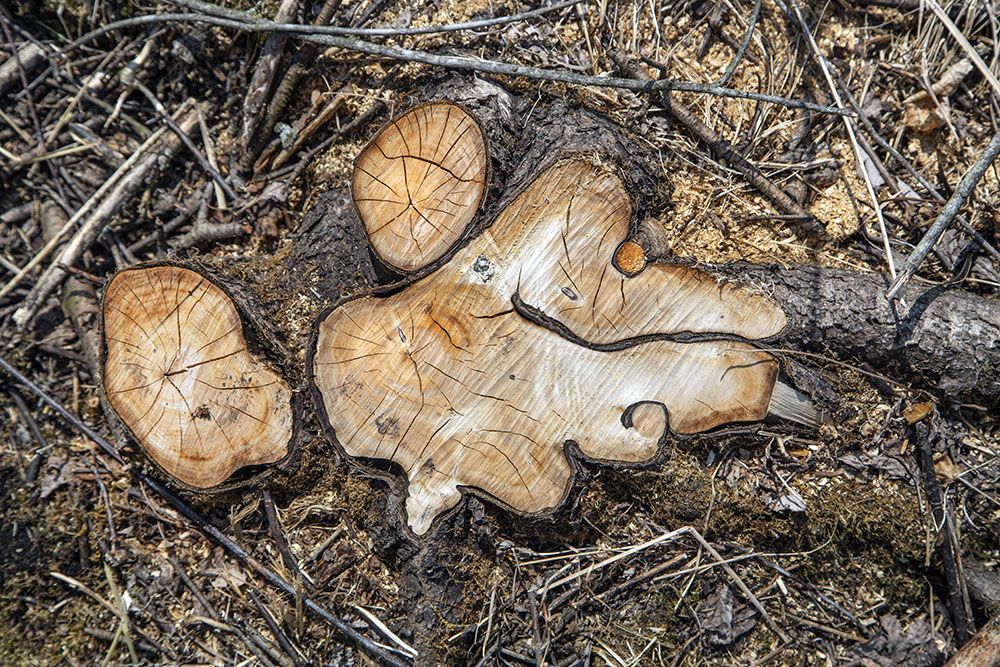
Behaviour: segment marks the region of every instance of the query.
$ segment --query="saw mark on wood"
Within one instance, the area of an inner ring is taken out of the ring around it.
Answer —
[[[653,458],[668,427],[679,433],[697,433],[731,422],[759,421],[768,413],[777,376],[777,360],[747,342],[777,334],[786,325],[783,311],[756,291],[720,282],[692,268],[647,264],[638,245],[621,255],[630,271],[618,269],[619,250],[628,242],[633,205],[620,178],[606,165],[580,156],[555,163],[526,188],[479,237],[472,240],[430,275],[390,296],[354,298],[322,317],[310,361],[310,375],[318,391],[320,410],[348,456],[386,457],[403,467],[408,479],[407,520],[414,533],[426,532],[434,518],[460,500],[462,488],[475,487],[516,510],[535,513],[557,505],[566,494],[573,472],[562,445],[573,440],[588,457],[635,463]],[[359,173],[377,172],[378,179],[410,187],[418,178],[407,163],[408,152],[381,149],[387,136],[406,150],[429,148],[426,127],[440,127],[433,148],[462,146],[475,125],[470,123],[452,143],[443,134],[464,111],[445,103],[419,107],[392,122],[358,158]],[[376,254],[416,270],[443,257],[457,236],[416,238],[410,224],[412,260],[401,261],[386,227],[399,224],[400,212],[378,219],[379,211],[363,207],[366,194],[355,189],[359,211]],[[467,210],[463,217],[444,215],[450,225],[426,224],[423,232],[462,234],[450,224],[473,218]],[[398,163],[369,168],[373,156],[397,155]],[[399,432],[381,427],[389,417],[407,426]],[[424,206],[420,219],[442,212]],[[433,169],[427,165],[421,187]],[[378,358],[377,373],[368,365]],[[434,156],[435,166],[447,158]]]

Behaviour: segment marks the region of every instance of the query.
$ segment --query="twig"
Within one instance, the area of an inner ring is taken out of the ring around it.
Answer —
[[[265,516],[267,520],[269,534],[275,543],[285,565],[291,575],[299,574],[299,567],[290,550],[286,539],[284,535],[282,526],[277,514],[272,496],[269,490],[262,490],[262,497]]]
[[[20,394],[11,386],[5,387],[6,392],[13,402],[17,410],[27,425],[30,432],[38,444],[35,453],[26,470],[24,481],[29,484],[33,482],[37,476],[44,453],[48,451],[50,447],[39,428],[31,413]]]
[[[202,140],[205,150],[205,156],[210,166],[217,172],[219,168],[216,156],[215,147],[212,137],[203,113],[200,107],[196,107],[196,111]],[[213,178],[213,183],[215,191],[217,207],[220,210],[224,210],[228,207],[225,195],[225,190],[220,183]]]
[[[918,423],[914,428],[927,499],[932,511],[932,517],[935,527],[934,538],[937,543],[948,588],[948,601],[956,643],[960,646],[969,639],[969,619],[966,617],[962,582],[959,580],[953,544],[948,533],[950,525],[943,507],[941,492],[935,473],[932,448],[927,426]],[[942,536],[941,531],[946,531]]]
[[[397,645],[405,653],[412,659],[416,659],[419,655],[418,651],[403,640],[377,617],[371,612],[365,608],[357,604],[351,604],[352,608],[365,618],[368,623],[377,630],[385,637]]]
[[[878,221],[883,242],[885,254],[890,276],[895,280],[896,272],[888,235],[880,204],[877,197],[864,161],[863,153],[857,142],[853,126],[850,119],[844,117],[843,122],[855,156],[856,166],[864,181]],[[836,86],[831,75],[829,64],[821,52],[806,22],[803,17],[797,0],[790,0],[797,20],[801,30],[805,36],[825,78],[835,101],[838,106],[843,106]]]
[[[258,612],[263,618],[271,633],[275,638],[281,648],[288,656],[295,665],[301,664],[300,653],[292,644],[286,634],[282,631],[268,609],[263,604],[255,591],[249,589],[248,593]]]
[[[920,264],[926,257],[955,217],[981,178],[1000,153],[1000,132],[998,132],[989,143],[984,151],[957,185],[952,196],[942,209],[938,217],[925,234],[886,293],[887,299],[892,299],[909,279],[913,276]]]
[[[173,21],[203,23],[248,32],[272,32],[282,30],[293,33],[300,40],[392,59],[428,64],[447,68],[470,70],[496,75],[502,75],[565,83],[574,85],[618,88],[642,92],[673,91],[698,93],[753,100],[833,115],[852,116],[852,110],[785,98],[780,96],[750,92],[709,84],[664,80],[645,82],[621,78],[584,75],[562,70],[550,70],[490,60],[435,54],[409,49],[380,45],[358,39],[331,35],[313,34],[311,26],[305,26],[289,31],[287,25],[282,26],[255,19],[247,14],[240,14],[240,20],[226,19],[198,14],[179,13],[150,15],[117,21],[90,32],[65,47],[62,53],[67,53],[82,44],[111,31],[128,27]]]
[[[973,63],[990,85],[995,95],[1000,96],[1000,81],[992,71],[983,61],[975,49],[947,13],[941,7],[936,0],[925,0],[932,11],[959,43],[966,55]]]
[[[260,114],[280,63],[281,55],[287,38],[281,32],[274,32],[267,37],[257,61],[253,74],[247,88],[243,109],[242,132],[243,147],[245,151],[251,142],[251,138],[255,135]],[[282,0],[275,14],[275,24],[290,23],[299,8],[298,0]],[[207,7],[201,10],[207,12]]]
[[[790,639],[772,619],[761,603],[721,555],[694,527],[686,527],[687,532],[695,538],[722,567],[732,580],[761,615],[769,626],[784,643],[788,643]]]
[[[718,85],[723,86],[727,85],[735,70],[745,53],[748,46],[758,20],[762,2],[762,0],[756,0],[755,5],[748,22],[748,26],[743,39],[735,55],[724,73],[716,83]]]
[[[73,228],[79,222],[92,213],[93,209],[105,200],[105,195],[117,185],[128,173],[132,172],[135,166],[147,152],[162,136],[166,129],[162,128],[150,136],[105,182],[74,214],[57,234],[50,239],[35,255],[0,291],[0,298],[11,292],[26,276],[33,269],[64,241],[65,237]]]
[[[200,530],[216,541],[234,556],[249,566],[259,575],[287,595],[293,596],[297,593],[291,584],[258,561],[156,480],[136,468],[126,465],[117,448],[69,411],[4,359],[0,356],[0,367],[37,396],[54,410],[64,419],[89,438],[140,482],[148,486],[188,519]],[[302,595],[304,605],[329,623],[369,654],[395,667],[406,667],[406,664],[329,612],[310,597]],[[118,612],[109,605],[112,613]]]
[[[915,168],[910,161],[880,135],[865,114],[845,83],[838,75],[834,73],[840,88],[861,122],[862,126],[872,139],[909,173],[932,197],[941,202],[945,202],[945,198]],[[979,244],[982,249],[1000,261],[1000,252],[995,248],[961,215],[957,215],[956,219],[965,231]]]
[[[208,201],[212,186],[210,182],[205,187],[203,197],[198,205],[196,214],[190,230],[182,236],[170,240],[169,244],[172,248],[179,249],[194,247],[203,243],[208,243],[233,238],[242,233],[244,227],[237,221],[208,223]],[[186,214],[190,215],[190,209]]]
[[[452,24],[411,28],[360,28],[336,26],[322,26],[320,21],[313,25],[295,24],[276,20],[275,23],[285,23],[284,27],[276,32],[297,32],[302,31],[318,34],[373,37],[378,36],[400,36],[433,34],[466,30],[475,30],[520,21],[558,11],[579,4],[585,0],[569,0],[553,5],[509,16]],[[225,18],[244,18],[241,12],[226,9],[213,4],[196,0],[168,0],[171,4]]]
[[[134,191],[144,184],[147,178],[161,167],[163,158],[169,160],[180,150],[180,141],[173,137],[166,138],[158,150],[151,149],[159,135],[154,134],[112,177],[120,175],[111,192],[104,196],[104,188],[99,189],[79,211],[89,210],[92,201],[93,213],[81,224],[79,229],[55,260],[43,273],[21,307],[13,314],[13,320],[22,327],[32,318],[52,291],[59,285],[66,273],[60,265],[74,265],[78,259],[93,243],[104,225],[129,198]],[[74,223],[82,218],[78,211],[49,243],[46,248],[54,241],[61,240]],[[180,125],[184,131],[190,131],[196,124],[196,114],[189,112]],[[140,162],[132,160],[140,155],[145,158]]]

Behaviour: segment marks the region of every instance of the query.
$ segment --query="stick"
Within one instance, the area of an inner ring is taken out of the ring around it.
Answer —
[[[392,59],[429,64],[447,68],[565,83],[573,85],[618,88],[642,92],[672,91],[701,93],[725,97],[748,99],[832,115],[853,116],[852,110],[785,98],[778,96],[744,91],[711,84],[665,80],[645,82],[621,78],[584,75],[562,70],[548,70],[496,61],[435,54],[409,49],[381,45],[354,38],[331,35],[315,34],[316,27],[279,25],[255,19],[247,14],[240,14],[240,21],[196,14],[158,14],[117,21],[86,34],[63,49],[65,53],[107,32],[132,26],[174,21],[204,23],[249,32],[290,32],[300,40]]]
[[[180,150],[181,142],[175,135],[163,139],[163,143],[158,151],[151,151],[132,169],[131,158],[111,177],[119,176],[110,193],[102,197],[103,186],[81,209],[85,209],[94,201],[93,211],[62,251],[43,273],[21,307],[13,314],[13,320],[22,327],[31,319],[47,298],[59,285],[66,272],[59,264],[73,265],[86,249],[93,244],[104,225],[131,196],[133,192],[143,185],[149,176],[160,168],[161,158],[169,160]],[[74,215],[58,234],[42,250],[61,240],[75,222],[83,217],[79,213]],[[190,132],[197,123],[196,114],[191,110],[180,124],[184,132]],[[150,147],[154,142],[155,133],[143,146]],[[141,146],[133,157],[143,153]]]
[[[959,580],[953,543],[950,537],[950,524],[943,505],[940,486],[935,475],[933,456],[930,439],[927,427],[922,424],[917,424],[914,430],[916,435],[918,453],[923,474],[923,480],[935,527],[934,538],[939,544],[938,548],[948,589],[948,599],[956,645],[963,645],[969,638],[969,620],[966,615],[962,587],[963,582]],[[941,530],[946,532],[941,536]]]
[[[984,151],[961,180],[948,201],[942,209],[938,217],[925,234],[886,293],[887,299],[892,299],[904,285],[914,274],[921,263],[956,216],[978,182],[1000,153],[1000,132],[998,132],[989,143]]]
[[[843,122],[855,156],[856,166],[864,181],[878,221],[883,242],[885,254],[890,276],[896,279],[896,271],[881,206],[872,185],[870,177],[850,119],[843,117]],[[805,36],[825,78],[835,101],[838,106],[843,106],[836,85],[831,76],[827,61],[820,51],[808,26],[802,15],[797,0],[791,0],[799,26]]]
[[[431,34],[478,29],[520,21],[553,12],[580,4],[584,0],[569,0],[560,3],[510,16],[437,26],[428,26],[412,28],[359,28],[335,26],[324,26],[321,21],[314,25],[294,24],[276,19],[275,23],[285,23],[287,27],[279,32],[296,32],[296,28],[319,34],[354,36],[402,36]],[[171,4],[224,18],[243,19],[244,15],[240,12],[226,9],[213,4],[196,0],[168,0]]]
[[[762,2],[762,0],[756,0],[754,7],[749,20],[747,29],[736,53],[723,75],[716,83],[721,86],[727,85],[735,70],[745,53],[748,46],[758,20]]]
[[[166,130],[161,128],[150,136],[104,183],[77,211],[67,222],[60,231],[47,242],[42,248],[0,291],[0,298],[8,294],[42,261],[63,241],[70,230],[96,207],[105,197],[108,191],[115,187],[124,176],[131,171],[139,160],[161,137]]]
[[[280,63],[282,53],[287,38],[276,31],[267,37],[248,86],[243,108],[242,138],[248,145],[255,132],[260,114]],[[277,10],[274,20],[279,24],[290,23],[294,18],[298,10],[298,0],[283,0]]]
[[[866,131],[872,139],[907,171],[930,195],[939,201],[944,202],[944,198],[915,168],[904,156],[881,136],[861,110],[860,106],[842,79],[837,75],[838,84]],[[968,223],[962,215],[958,215],[956,219],[962,227],[980,246],[984,250],[998,260],[1000,260],[1000,253],[976,230]]]

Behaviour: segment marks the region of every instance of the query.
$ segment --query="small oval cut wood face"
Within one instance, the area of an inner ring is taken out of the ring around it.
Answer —
[[[105,390],[110,404],[149,457],[172,476],[191,487],[206,488],[219,485],[244,466],[273,463],[286,455],[294,427],[290,387],[273,371],[254,359],[247,351],[239,315],[231,300],[221,289],[194,271],[172,266],[157,266],[119,272],[107,287],[103,302],[104,334],[107,350],[104,373]]]
[[[656,334],[720,334],[759,338],[778,333],[786,320],[780,308],[754,291],[722,283],[696,269],[651,265],[630,278],[615,267],[615,254],[627,236],[633,207],[621,180],[607,168],[577,156],[552,165],[500,214],[494,224],[435,272],[398,293],[382,298],[367,297],[341,304],[320,321],[312,370],[324,411],[341,445],[350,456],[390,459],[403,467],[409,479],[408,524],[417,535],[427,531],[435,517],[458,502],[461,487],[477,487],[518,511],[535,513],[557,505],[566,496],[572,473],[563,445],[574,440],[588,458],[637,463],[655,457],[667,427],[678,433],[697,433],[726,423],[761,420],[767,413],[777,371],[776,359],[747,343],[721,339],[692,342],[647,338]]]
[[[411,271],[428,265],[443,255],[460,237],[477,210],[485,188],[488,155],[483,135],[476,121],[463,109],[451,103],[437,102],[416,107],[393,120],[376,135],[356,160],[353,183],[354,200],[373,247],[386,264],[403,271]]]

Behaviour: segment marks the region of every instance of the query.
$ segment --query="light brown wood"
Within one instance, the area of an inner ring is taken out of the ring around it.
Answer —
[[[373,247],[384,262],[402,271],[410,271],[426,266],[442,256],[459,238],[475,214],[483,195],[486,183],[488,155],[483,135],[476,121],[459,106],[444,101],[419,106],[394,119],[377,134],[356,160],[353,182],[354,200]]]
[[[593,459],[640,463],[655,456],[668,424],[677,433],[696,433],[727,423],[762,420],[768,411],[778,369],[776,359],[746,343],[720,340],[691,343],[657,340],[613,351],[594,349],[589,345],[622,343],[649,334],[716,333],[761,338],[778,333],[786,322],[780,308],[758,292],[719,282],[701,271],[652,264],[631,278],[614,267],[613,258],[628,234],[633,205],[614,170],[578,156],[550,167],[509,206],[491,226],[434,273],[391,297],[364,297],[336,307],[320,324],[311,369],[329,423],[342,447],[351,456],[390,459],[404,468],[410,484],[406,507],[410,529],[423,534],[437,515],[458,503],[462,487],[477,487],[516,510],[535,513],[557,505],[566,495],[573,472],[562,447],[570,439]],[[511,306],[515,297],[524,302],[524,310],[553,319],[586,346],[527,319]]]
[[[118,272],[107,287],[103,302],[104,336],[107,348],[104,373],[105,390],[110,404],[149,457],[168,473],[190,487],[207,488],[219,485],[244,466],[273,463],[286,455],[293,431],[292,391],[280,376],[248,353],[239,315],[230,298],[221,289],[196,272],[173,266],[155,266]]]

